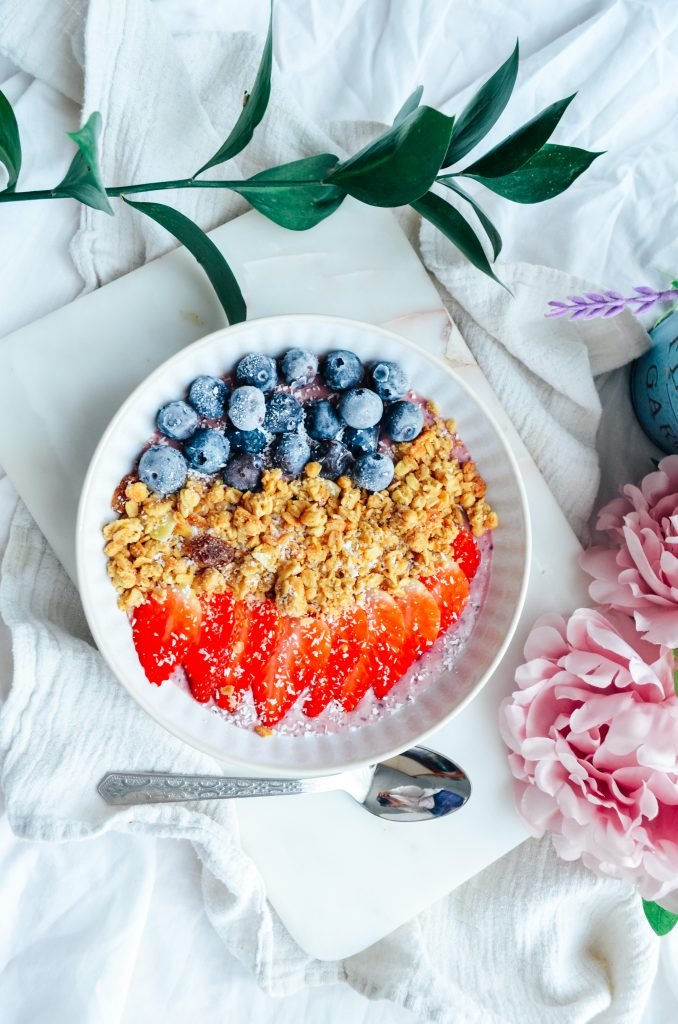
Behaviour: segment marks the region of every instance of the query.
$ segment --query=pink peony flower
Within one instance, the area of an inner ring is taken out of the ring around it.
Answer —
[[[544,615],[535,625],[525,645],[525,663],[515,672],[518,689],[502,706],[500,720],[502,736],[509,747],[518,811],[532,833],[539,837],[549,830],[558,854],[567,860],[579,858],[598,874],[633,882],[646,899],[657,900],[678,887],[678,699],[674,691],[673,654],[669,649],[652,645],[640,638],[629,616],[579,608],[567,622],[558,615]]]
[[[637,626],[648,641],[678,648],[678,454],[662,459],[658,470],[645,476],[639,488],[629,484],[623,489],[624,497],[611,501],[600,511],[597,526],[608,533],[616,546],[613,550],[595,546],[581,556],[581,565],[594,579],[589,588],[591,596],[596,602],[633,615]]]

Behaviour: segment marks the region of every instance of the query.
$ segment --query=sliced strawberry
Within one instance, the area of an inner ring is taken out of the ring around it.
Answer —
[[[480,563],[481,557],[479,549],[473,534],[468,530],[462,530],[457,535],[452,545],[452,550],[455,560],[469,581],[473,579]]]
[[[440,616],[439,635],[444,633],[457,621],[465,606],[469,595],[469,582],[463,571],[455,563],[444,569],[439,571],[435,576],[423,578],[422,582],[438,603],[440,610]]]
[[[405,632],[402,648],[402,660],[400,664],[400,675],[404,674],[413,662],[432,646],[439,634],[441,614],[440,608],[435,598],[422,583],[415,581],[408,585],[403,595],[395,598],[404,616]],[[377,696],[384,696],[383,687],[380,680],[374,687]]]
[[[401,674],[400,667],[405,626],[402,612],[394,598],[382,591],[371,591],[367,603],[368,632],[363,653],[345,679],[339,695],[339,700],[346,711],[352,711],[360,702],[371,685],[377,694],[381,691],[386,692]]]
[[[203,612],[201,628],[197,644],[189,650],[183,660],[183,665],[194,698],[203,703],[209,701],[213,695],[223,676],[224,652],[228,649],[235,623],[235,600],[230,593],[202,596],[201,601]]]
[[[269,727],[278,723],[291,707],[303,689],[305,676],[304,661],[306,641],[306,631],[303,618],[282,617],[276,647],[262,673],[255,675],[252,681],[252,693],[260,724]]]
[[[304,713],[309,717],[316,717],[338,696],[349,673],[354,669],[363,653],[368,629],[367,615],[364,608],[357,606],[343,614],[329,624],[330,640],[330,648],[324,670],[316,673],[303,706]]]
[[[237,600],[233,603],[234,619],[233,628],[228,642],[222,651],[219,661],[220,671],[216,683],[214,698],[218,705],[231,711],[235,710],[242,696],[243,687],[240,681],[243,670],[242,665],[249,635],[251,619],[251,609],[245,602]]]
[[[264,600],[247,606],[248,626],[245,641],[237,661],[234,665],[227,684],[233,686],[234,691],[225,695],[224,705],[234,710],[245,691],[251,688],[255,679],[263,674],[268,663],[274,653],[281,624],[281,619],[274,601]]]
[[[160,595],[152,594],[145,603],[134,610],[132,621],[133,639],[138,658],[149,682],[159,685],[169,677],[198,639],[202,612],[199,603],[195,597],[171,589]]]
[[[302,689],[313,688],[320,680],[325,678],[325,670],[331,650],[331,631],[327,623],[322,619],[312,616],[306,616],[303,620],[303,627],[305,632],[304,643],[304,663],[302,667]]]

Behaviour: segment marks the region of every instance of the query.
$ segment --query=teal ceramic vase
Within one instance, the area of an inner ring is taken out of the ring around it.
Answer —
[[[678,454],[678,309],[650,331],[652,346],[645,354],[633,362],[631,373],[631,396],[636,415],[644,431],[659,448],[668,454]]]

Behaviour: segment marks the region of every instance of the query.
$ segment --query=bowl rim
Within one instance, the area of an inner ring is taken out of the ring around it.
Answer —
[[[411,739],[410,746],[421,743],[463,711],[485,686],[500,664],[513,637],[524,605],[529,579],[532,556],[532,531],[527,494],[516,456],[511,450],[493,412],[487,409],[483,400],[446,360],[417,343],[384,327],[352,318],[325,314],[289,313],[261,317],[222,327],[189,344],[171,356],[148,374],[132,391],[113,415],[97,444],[89,463],[80,494],[76,522],[76,581],[86,620],[98,650],[113,675],[135,702],[157,723],[189,747],[216,760],[226,767],[245,769],[259,777],[301,778],[352,771],[375,763],[375,759],[362,757],[344,764],[339,768],[325,774],[312,769],[276,766],[275,776],[255,762],[236,754],[221,755],[211,746],[166,717],[114,669],[106,653],[107,646],[87,594],[87,569],[84,555],[85,525],[90,493],[99,466],[107,452],[109,440],[139,396],[151,383],[165,375],[169,367],[186,358],[186,353],[211,345],[217,338],[230,334],[255,332],[259,328],[279,322],[314,322],[329,326],[347,324],[396,341],[412,350],[420,357],[437,366],[478,404],[489,422],[510,466],[517,488],[525,534],[525,548],[520,586],[512,615],[502,641],[489,665],[469,692],[434,724],[427,727]],[[383,761],[398,754],[405,748],[399,746],[379,753],[378,758]]]

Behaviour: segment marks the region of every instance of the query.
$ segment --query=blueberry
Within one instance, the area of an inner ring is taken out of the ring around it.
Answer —
[[[262,463],[253,453],[243,452],[231,456],[223,473],[223,479],[228,486],[234,487],[241,491],[256,491],[260,485],[262,470]]]
[[[302,421],[303,417],[303,408],[294,396],[283,392],[277,392],[268,399],[266,415],[264,421],[264,429],[272,433],[285,433],[295,431]]]
[[[188,399],[193,408],[202,416],[209,419],[219,419],[225,416],[225,404],[228,397],[228,387],[222,379],[204,375],[196,378],[190,385]]]
[[[387,407],[383,417],[382,428],[384,433],[393,440],[398,442],[411,441],[421,433],[424,423],[423,413],[420,407],[413,402],[400,400]]]
[[[409,387],[408,379],[404,371],[397,363],[383,360],[373,363],[370,369],[370,375],[372,379],[374,389],[383,401],[393,401],[403,398]]]
[[[331,440],[318,443],[313,459],[321,464],[321,476],[328,479],[334,480],[348,472],[353,462],[353,458],[346,446],[339,441]]]
[[[237,430],[232,432],[229,437],[231,450],[235,452],[246,452],[252,454],[256,454],[262,452],[265,448],[269,439],[266,433],[260,428],[256,428],[248,431],[242,430]]]
[[[284,434],[277,440],[272,453],[272,461],[273,465],[283,470],[283,472],[291,476],[298,476],[310,458],[310,448],[306,439],[299,434]]]
[[[325,440],[335,438],[342,428],[341,421],[334,408],[328,400],[320,400],[309,403],[306,409],[306,429],[310,437],[316,440]]]
[[[281,370],[283,379],[287,385],[303,386],[308,384],[316,377],[318,370],[318,360],[315,355],[305,350],[297,348],[291,348],[283,357],[281,361]]]
[[[184,454],[191,468],[196,471],[203,474],[212,474],[223,468],[226,464],[230,450],[229,441],[222,432],[209,428],[201,428],[184,444]]]
[[[331,388],[338,390],[343,390],[354,387],[362,381],[364,369],[362,362],[355,353],[347,350],[334,350],[325,357],[321,371],[324,382]]]
[[[236,366],[235,376],[239,384],[249,385],[257,388],[264,392],[271,392],[277,384],[277,370],[276,363],[271,357],[256,353],[250,353],[241,359]]]
[[[369,491],[379,491],[385,489],[392,481],[394,474],[394,468],[392,460],[386,455],[381,453],[363,455],[355,461],[352,474],[355,485]]]
[[[168,446],[155,445],[147,449],[140,458],[138,470],[140,479],[151,490],[162,495],[170,494],[180,489],[186,480],[187,470],[186,461],[180,451]]]
[[[228,407],[228,415],[233,425],[239,430],[250,431],[262,425],[265,417],[266,409],[265,401],[262,391],[252,386],[243,386],[235,389],[231,395]]]
[[[158,412],[156,418],[156,424],[160,432],[169,438],[176,440],[183,440],[189,437],[197,428],[199,424],[199,417],[193,408],[183,401],[177,400],[166,404]]]
[[[359,429],[373,426],[380,421],[383,411],[383,402],[375,392],[365,388],[358,388],[347,391],[340,399],[338,409],[343,420],[348,426]]]
[[[356,429],[348,426],[344,431],[343,440],[352,453],[356,457],[366,454],[372,454],[377,451],[379,436],[379,430],[378,426],[367,427],[369,428]]]

